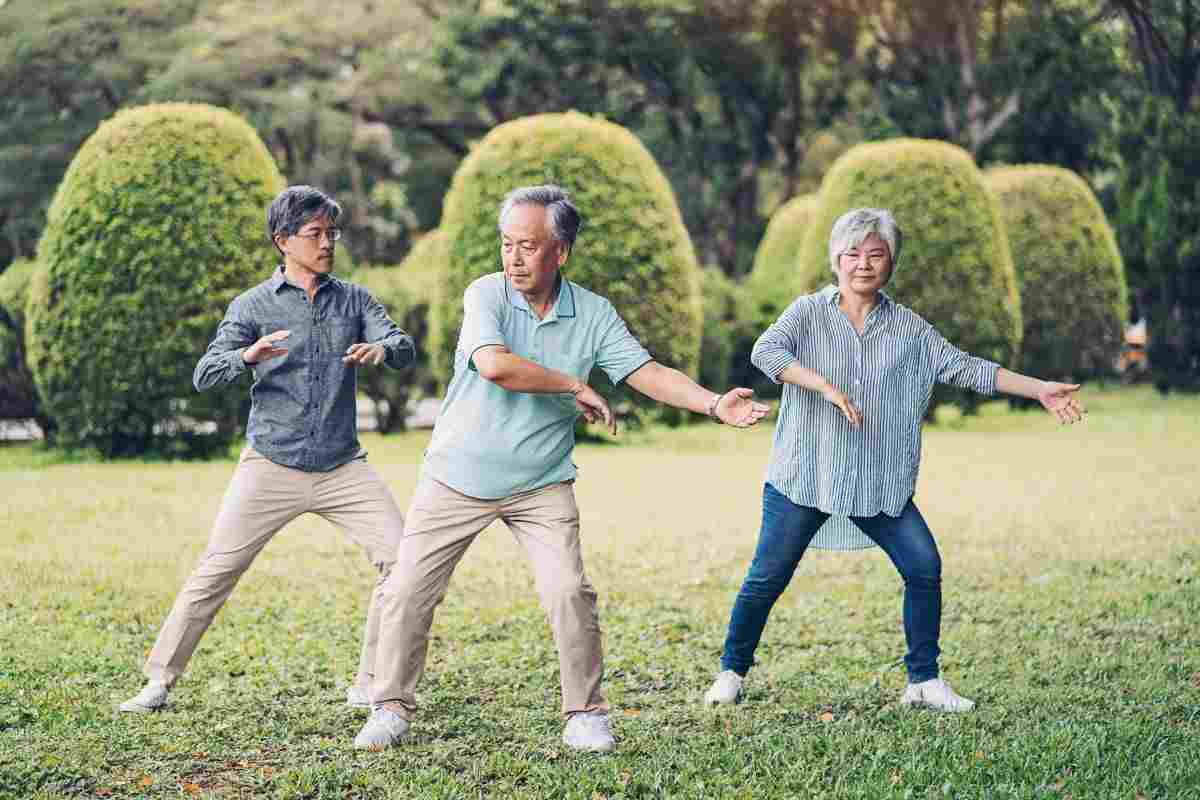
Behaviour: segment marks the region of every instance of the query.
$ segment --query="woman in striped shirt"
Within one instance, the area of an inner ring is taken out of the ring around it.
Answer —
[[[938,663],[941,608],[941,561],[933,536],[913,501],[920,456],[920,429],[935,383],[946,383],[990,395],[998,392],[1036,399],[1063,424],[1078,421],[1084,413],[1074,395],[1079,385],[1048,382],[1017,374],[953,347],[927,321],[882,293],[900,257],[902,234],[890,211],[859,208],[840,217],[832,228],[829,253],[838,286],[798,298],[756,342],[751,362],[784,388],[764,494],[762,527],[755,555],[732,611],[719,674],[704,698],[710,704],[737,702],[770,611],[810,543],[834,550],[881,546],[904,579],[903,618],[909,683],[900,702],[964,712],[974,707],[939,677]]]

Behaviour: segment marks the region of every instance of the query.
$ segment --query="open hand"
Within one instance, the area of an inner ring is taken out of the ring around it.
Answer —
[[[601,395],[585,383],[579,382],[571,392],[574,395],[576,406],[589,424],[601,419],[614,436],[617,432],[616,419],[607,402]]]
[[[1037,395],[1038,401],[1063,424],[1071,424],[1081,420],[1086,411],[1079,402],[1075,394],[1081,387],[1077,384],[1069,384],[1053,382],[1043,382],[1043,386]]]
[[[342,359],[344,363],[358,365],[377,365],[383,362],[386,356],[386,352],[382,344],[355,343],[351,345]]]
[[[754,425],[769,412],[769,405],[753,400],[753,390],[739,387],[730,390],[721,396],[714,411],[715,415],[724,423],[735,427],[744,428]]]
[[[862,426],[862,413],[850,400],[846,394],[834,386],[830,385],[822,394],[825,399],[840,409],[843,414],[852,427],[858,428]]]
[[[244,362],[249,365],[276,358],[287,354],[288,348],[282,343],[290,334],[290,330],[282,330],[265,335],[243,351],[242,356]]]

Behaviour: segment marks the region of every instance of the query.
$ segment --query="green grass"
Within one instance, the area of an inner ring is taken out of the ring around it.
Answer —
[[[364,557],[325,522],[305,516],[280,534],[251,569],[204,640],[167,713],[129,719],[113,709],[140,686],[139,666],[183,579],[199,555],[233,463],[72,463],[30,446],[0,448],[0,797],[482,797],[1199,798],[1200,783],[1200,401],[1136,389],[1086,391],[1087,423],[1060,429],[1046,415],[989,404],[977,418],[949,419],[927,430],[918,502],[938,537],[945,564],[944,673],[979,708],[963,717],[904,711],[895,703],[904,685],[899,579],[881,552],[809,553],[773,614],[742,705],[710,712],[696,702],[716,671],[729,609],[754,547],[771,429],[742,432],[707,425],[632,433],[623,447],[584,445],[577,453],[586,563],[601,596],[609,696],[620,747],[612,756],[575,755],[562,747],[554,648],[519,549],[502,526],[482,535],[460,567],[437,618],[414,742],[390,753],[358,754],[350,744],[365,715],[341,704],[355,665],[371,570]],[[403,507],[411,493],[427,433],[364,440]]]

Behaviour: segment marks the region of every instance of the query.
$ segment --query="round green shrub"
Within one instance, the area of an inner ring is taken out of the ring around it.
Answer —
[[[569,191],[583,218],[583,225],[563,275],[610,300],[634,334],[660,362],[696,376],[701,335],[700,269],[670,186],[651,155],[629,131],[613,123],[571,112],[530,116],[495,127],[480,141],[459,167],[445,200],[441,229],[447,233],[448,251],[435,304],[431,348],[435,372],[443,383],[450,378],[462,315],[462,292],[475,278],[501,269],[496,224],[498,207],[508,191],[523,185],[554,183]]]
[[[26,361],[25,346],[25,310],[30,286],[36,267],[36,261],[21,259],[11,264],[0,276],[0,419],[38,419],[44,429],[47,421],[42,413],[34,382]]]
[[[798,257],[805,233],[810,225],[818,204],[817,195],[809,194],[794,198],[779,208],[772,217],[756,253],[752,270],[745,280],[745,291],[750,324],[760,333],[776,320],[801,291],[801,280]]]
[[[698,381],[703,385],[721,392],[740,381],[737,360],[738,354],[750,352],[755,334],[745,314],[744,288],[732,280],[714,265],[702,269],[703,316],[703,330]]]
[[[360,268],[350,279],[364,286],[386,309],[393,320],[415,340],[416,361],[400,370],[378,368],[358,371],[358,388],[376,403],[377,429],[382,433],[405,429],[405,414],[411,399],[434,395],[438,387],[431,371],[428,346],[429,314],[438,274],[445,260],[446,238],[440,228],[418,239],[400,266]]]
[[[828,240],[834,221],[845,212],[857,207],[877,207],[892,210],[904,234],[901,258],[885,291],[895,300],[915,310],[958,348],[1006,366],[1014,365],[1020,349],[1022,326],[1020,303],[1012,258],[997,202],[967,151],[941,141],[901,139],[857,145],[836,161],[822,183],[818,208],[800,251],[802,291],[811,292],[836,281],[829,261]],[[981,399],[971,392],[938,387],[933,405],[949,400],[968,411]]]
[[[233,436],[243,392],[217,391],[196,395],[191,375],[230,300],[269,275],[278,257],[265,232],[265,210],[284,183],[270,154],[248,123],[228,110],[198,104],[162,104],[123,110],[102,124],[82,146],[67,171],[51,205],[38,256],[43,278],[28,306],[28,359],[46,410],[59,424],[57,440],[61,445],[93,447],[106,457],[158,450],[171,454],[189,454],[217,445]],[[203,423],[216,423],[217,435],[196,436]]]
[[[1096,197],[1081,177],[1067,169],[1043,165],[1026,165],[991,169],[985,173],[986,183],[998,197],[1013,255],[1024,323],[1021,361],[1023,371],[1043,378],[1060,380],[1089,378],[1111,372],[1121,349],[1123,331],[1128,312],[1123,263],[1114,234]]]

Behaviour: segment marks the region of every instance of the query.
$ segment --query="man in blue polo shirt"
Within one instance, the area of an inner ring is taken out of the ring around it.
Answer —
[[[605,700],[601,693],[602,653],[595,592],[585,573],[580,551],[579,516],[572,487],[576,473],[572,458],[576,417],[602,421],[615,433],[615,420],[605,399],[585,383],[594,366],[603,369],[615,385],[623,381],[650,398],[740,427],[753,425],[769,410],[745,388],[718,394],[701,387],[681,372],[658,364],[633,337],[608,300],[562,277],[560,271],[570,254],[581,219],[567,194],[555,185],[514,189],[500,206],[499,221],[503,270],[477,279],[464,293],[464,320],[455,359],[455,369],[410,506],[396,564],[384,584],[379,646],[371,695],[375,711],[354,742],[362,749],[385,749],[405,739],[417,708],[415,690],[424,668],[434,609],[442,601],[453,570],[474,538],[496,519],[503,519],[528,554],[559,651],[566,744],[577,749],[607,751],[614,747]]]

